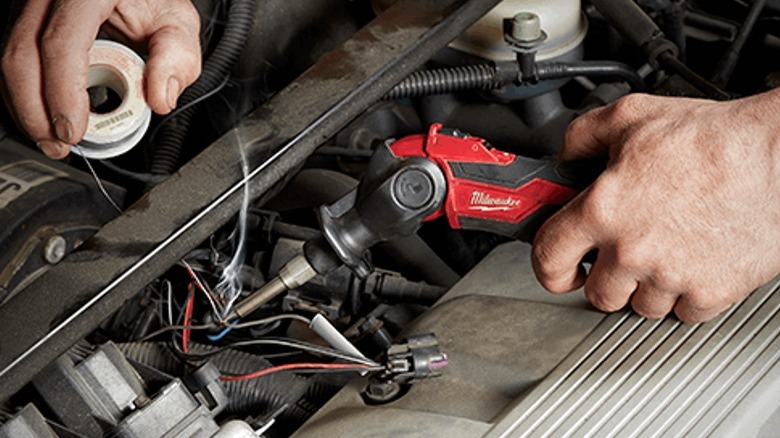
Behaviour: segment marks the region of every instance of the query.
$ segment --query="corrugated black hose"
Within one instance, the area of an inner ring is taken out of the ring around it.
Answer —
[[[473,90],[494,90],[512,81],[517,77],[507,77],[506,82],[500,78],[496,66],[489,64],[480,64],[449,68],[417,71],[413,73],[394,87],[384,96],[383,100],[394,100],[450,93]]]
[[[256,6],[256,0],[231,0],[228,12],[226,25],[222,37],[213,51],[203,65],[202,73],[196,82],[184,91],[177,102],[177,107],[183,107],[211,91],[222,83],[237,61],[246,43],[253,25],[254,13]],[[170,175],[178,166],[182,148],[194,116],[197,110],[196,106],[191,106],[175,114],[175,118],[169,121],[160,129],[159,136],[153,155],[151,167],[151,173],[155,175]]]
[[[516,62],[507,62],[496,64],[482,64],[439,69],[417,71],[396,85],[383,99],[387,100],[434,95],[466,91],[493,90],[515,82],[572,78],[576,76],[601,77],[623,80],[636,90],[642,90],[646,87],[640,75],[629,66],[623,63],[608,61],[579,61],[575,62],[540,62],[535,65],[535,78],[519,78],[519,68]]]

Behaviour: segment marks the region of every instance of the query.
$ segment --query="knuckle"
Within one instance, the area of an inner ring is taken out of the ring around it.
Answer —
[[[694,324],[703,322],[713,317],[728,306],[729,303],[721,302],[722,300],[718,297],[713,295],[710,290],[704,289],[697,289],[685,293],[677,302],[674,308],[675,313],[680,320],[687,324]]]
[[[647,268],[648,264],[648,258],[640,245],[635,243],[628,243],[620,241],[616,243],[614,247],[614,259],[617,266],[633,271],[641,269],[643,270]]]
[[[674,312],[678,319],[682,322],[686,324],[696,324],[704,321],[704,319],[696,312],[692,309],[686,306],[675,306]]]
[[[615,199],[611,194],[613,192],[611,180],[605,177],[602,181],[600,177],[589,190],[587,194],[583,197],[581,205],[581,212],[583,217],[596,228],[601,229],[608,227],[612,221],[615,214],[615,210],[612,204],[612,200]]]
[[[180,2],[181,6],[181,18],[183,25],[190,29],[193,33],[198,34],[200,29],[200,17],[194,5],[190,0]]]
[[[592,282],[586,282],[584,290],[587,298],[592,305],[598,309],[607,313],[611,313],[621,309],[622,307],[610,294],[600,290],[593,286]]]
[[[648,319],[659,319],[663,317],[671,311],[671,308],[662,308],[658,306],[653,306],[643,301],[632,300],[632,307],[635,313],[639,314],[639,315]]]
[[[0,67],[2,70],[4,76],[15,74],[19,69],[21,67],[26,56],[25,54],[26,50],[24,46],[19,44],[14,41],[9,41],[3,52]]]
[[[551,249],[549,245],[542,243],[538,244],[535,244],[532,249],[532,258],[533,266],[539,278],[545,280],[557,277],[562,271],[555,255],[555,251]]]
[[[628,94],[612,104],[610,117],[619,120],[632,119],[641,113],[641,110],[645,104],[646,98],[643,94]]]
[[[651,281],[658,287],[665,290],[670,290],[683,291],[691,289],[691,285],[686,282],[686,276],[676,269],[666,266],[659,266],[652,269],[651,274]]]
[[[573,143],[580,134],[579,133],[588,127],[590,123],[589,116],[590,115],[586,114],[576,118],[570,123],[566,129],[564,136],[564,144]]]

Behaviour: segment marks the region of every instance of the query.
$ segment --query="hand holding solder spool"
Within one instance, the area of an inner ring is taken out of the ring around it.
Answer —
[[[97,3],[86,0],[28,0],[21,9],[5,45],[2,68],[5,100],[18,125],[50,158],[62,158],[69,153],[71,146],[81,141],[87,129],[91,103],[87,92],[89,76],[89,52],[100,29],[119,40],[148,48],[149,55],[143,75],[141,92],[145,101],[155,113],[166,114],[175,107],[177,98],[184,88],[196,79],[200,70],[199,17],[190,0],[177,0],[162,2],[147,0],[115,0]]]
[[[378,242],[413,234],[425,221],[444,216],[452,228],[487,231],[529,241],[542,222],[589,184],[598,174],[599,168],[591,163],[561,162],[551,159],[537,159],[518,156],[493,149],[485,140],[433,124],[427,135],[415,135],[391,142],[379,148],[371,158],[365,177],[357,188],[331,205],[321,207],[319,214],[323,232],[322,236],[305,244],[303,254],[295,257],[266,285],[236,305],[228,320],[245,316],[284,291],[298,287],[319,274],[324,274],[344,264],[351,268],[358,276],[365,276],[372,270],[367,250]]]

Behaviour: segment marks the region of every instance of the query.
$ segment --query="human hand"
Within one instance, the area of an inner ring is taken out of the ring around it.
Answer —
[[[152,110],[165,115],[174,108],[180,93],[200,75],[199,17],[190,0],[109,0],[97,2],[88,0],[28,0],[9,37],[2,57],[3,96],[19,127],[35,140],[44,153],[52,158],[63,158],[69,153],[71,145],[79,142],[86,130],[90,105],[87,92],[88,52],[101,29],[118,41],[136,48],[147,48],[149,55],[144,75],[145,97]]]
[[[535,238],[532,260],[536,275],[543,286],[553,293],[567,292],[583,286],[586,296],[595,307],[608,312],[620,309],[630,302],[637,314],[658,319],[673,310],[682,321],[692,323],[709,320],[780,272],[780,132],[777,128],[780,117],[780,90],[730,102],[631,95],[609,106],[586,113],[569,125],[561,158],[569,160],[593,156],[606,150],[611,158],[605,171],[591,186],[544,224]],[[587,276],[579,265],[584,255],[598,248],[598,257]]]

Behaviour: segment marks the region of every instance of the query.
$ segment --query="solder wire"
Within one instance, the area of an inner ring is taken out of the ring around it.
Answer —
[[[112,206],[120,215],[123,211],[110,195],[104,186],[90,162],[90,160],[84,155],[82,150],[79,145],[72,145],[72,147],[79,152],[78,155],[82,156],[95,181],[97,186],[104,196]]]

